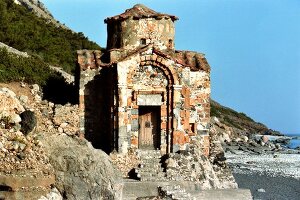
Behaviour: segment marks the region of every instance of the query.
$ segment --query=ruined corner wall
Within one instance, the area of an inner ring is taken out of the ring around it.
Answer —
[[[82,136],[83,136],[91,142],[95,148],[101,149],[107,153],[110,153],[116,146],[115,141],[114,124],[112,116],[115,109],[114,103],[115,93],[114,87],[115,73],[113,68],[104,68],[98,67],[100,68],[89,68],[80,70],[79,90],[80,128],[80,132]]]

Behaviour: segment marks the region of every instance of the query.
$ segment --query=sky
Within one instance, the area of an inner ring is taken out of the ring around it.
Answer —
[[[272,129],[288,134],[300,133],[300,0],[294,0],[160,0],[41,0],[57,20],[66,25],[76,32],[82,32],[91,40],[96,42],[102,47],[106,47],[106,25],[104,19],[121,13],[139,3],[143,4],[158,12],[176,15],[180,19],[176,22],[175,47],[179,50],[190,50],[204,53],[211,67],[211,96],[216,101],[239,112],[245,113],[256,121],[263,123]]]

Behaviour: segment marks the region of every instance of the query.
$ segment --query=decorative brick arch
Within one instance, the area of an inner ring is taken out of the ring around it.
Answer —
[[[152,65],[157,67],[161,69],[165,74],[168,80],[173,81],[169,83],[171,84],[169,85],[178,85],[179,83],[179,79],[177,74],[172,65],[168,66],[166,64],[167,60],[164,58],[156,54],[151,54],[153,55],[142,55],[140,58],[140,66],[148,65]]]
[[[178,85],[179,83],[178,75],[172,66],[167,66],[166,63],[167,63],[166,59],[156,54],[150,55],[141,55],[140,60],[139,67],[149,65],[157,68],[161,70],[165,77],[168,82],[167,86],[164,91],[133,91],[133,98],[132,107],[138,108],[137,101],[136,102],[137,95],[142,94],[160,94],[163,96],[164,102],[161,106],[161,122],[160,126],[161,130],[161,144],[160,148],[163,152],[167,153],[171,151],[173,139],[173,127],[174,121],[173,117],[174,99],[174,85]],[[129,70],[127,80],[131,80],[135,73],[135,69],[134,67]]]

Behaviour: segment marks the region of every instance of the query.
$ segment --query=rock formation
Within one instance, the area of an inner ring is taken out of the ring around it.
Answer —
[[[119,182],[118,174],[114,169],[108,156],[100,150],[96,150],[85,140],[75,136],[78,131],[78,106],[66,105],[58,105],[42,100],[42,94],[40,90],[36,85],[30,86],[23,83],[13,83],[9,84],[0,84],[6,86],[0,89],[0,111],[1,117],[0,136],[0,186],[7,189],[0,192],[0,198],[18,198],[22,196],[26,199],[37,199],[43,195],[43,199],[50,199],[54,196],[58,199],[62,197],[70,199],[98,199],[106,197],[109,199],[119,199],[122,191],[122,186]],[[37,127],[32,131],[24,132],[21,125],[24,119],[24,109],[26,113],[34,113],[37,119]],[[50,186],[54,187],[50,193]],[[58,194],[54,188],[58,188]]]
[[[69,29],[68,27],[63,24],[62,24],[56,20],[54,18],[52,15],[44,5],[41,1],[37,0],[13,0],[15,4],[22,5],[39,17],[41,17],[47,20],[48,23],[52,23],[58,27],[63,27],[61,28]]]

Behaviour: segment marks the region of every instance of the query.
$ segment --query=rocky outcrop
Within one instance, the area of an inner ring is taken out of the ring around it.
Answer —
[[[38,200],[63,200],[63,198],[60,193],[56,188],[52,188],[51,192],[46,195],[39,198]]]
[[[22,83],[20,84],[5,84],[12,89],[4,88],[0,88],[0,110],[1,114],[0,127],[0,186],[7,189],[3,195],[0,191],[0,197],[11,198],[22,196],[26,199],[50,199],[60,200],[61,198],[76,199],[120,199],[122,188],[122,184],[117,173],[114,169],[108,156],[100,150],[94,149],[90,143],[83,139],[79,139],[76,134],[78,131],[78,106],[69,104],[63,105],[58,105],[41,99],[43,95],[37,85],[30,86],[26,84]],[[34,130],[24,134],[20,124],[27,118],[20,114],[24,112],[32,114],[37,118],[37,126]],[[57,187],[59,193],[53,189],[49,194],[50,184]],[[31,190],[19,191],[19,188],[25,188],[30,185]],[[40,192],[40,188],[45,188],[41,191]]]
[[[189,151],[180,152],[175,154],[170,154],[169,158],[166,161],[166,170],[168,178],[172,180],[181,181],[192,181],[198,184],[201,189],[220,189],[237,188],[237,185],[225,161],[224,155],[221,160],[218,156],[224,154],[222,147],[219,145],[217,149],[214,145],[210,149],[210,153],[209,157],[204,156],[201,150],[201,143],[199,140],[195,140]],[[220,162],[216,162],[218,158]]]
[[[210,133],[210,141],[211,139],[210,148],[210,152],[209,159],[212,164],[213,171],[215,172],[216,176],[218,179],[223,188],[237,188],[238,186],[227,163],[225,155],[225,152],[219,139],[219,136],[212,131]]]
[[[26,107],[19,101],[19,97],[11,90],[7,88],[0,88],[0,188],[1,186],[0,194],[0,198],[11,199],[19,199],[19,195],[24,199],[35,199],[40,196],[49,192],[50,186],[55,181],[53,168],[49,162],[48,158],[44,151],[43,146],[39,139],[40,139],[39,133],[33,133],[28,129],[24,132],[25,119],[21,117],[23,113],[30,112],[32,111],[24,111]],[[29,127],[33,128],[34,126]]]
[[[61,28],[69,29],[68,27],[63,24],[62,24],[56,20],[54,18],[47,8],[44,5],[41,1],[37,0],[14,0],[14,4],[15,3],[19,5],[22,5],[30,11],[31,11],[36,15],[39,17],[41,17],[47,20],[48,23],[52,23],[58,27],[63,27]]]
[[[22,52],[5,44],[1,42],[0,43],[0,48],[5,48],[8,52],[13,53],[19,56],[25,57],[29,57],[30,56],[26,53],[28,52]]]
[[[55,169],[56,181],[55,186],[66,199],[82,199],[84,200],[89,199],[120,199],[121,197],[122,185],[118,175],[114,169],[108,156],[103,151],[94,149],[90,143],[83,139],[67,137],[66,135],[45,136],[44,144],[50,159],[50,162]]]
[[[20,114],[24,113],[24,107],[18,99],[17,95],[12,91],[7,88],[0,88],[0,130],[0,157],[3,159],[0,159],[0,173],[10,174],[17,170],[34,170],[30,173],[36,173],[40,175],[45,175],[51,174],[52,169],[49,164],[47,156],[44,153],[41,142],[39,140],[39,135],[35,134],[25,135],[20,124],[23,122],[22,117],[20,117]]]

